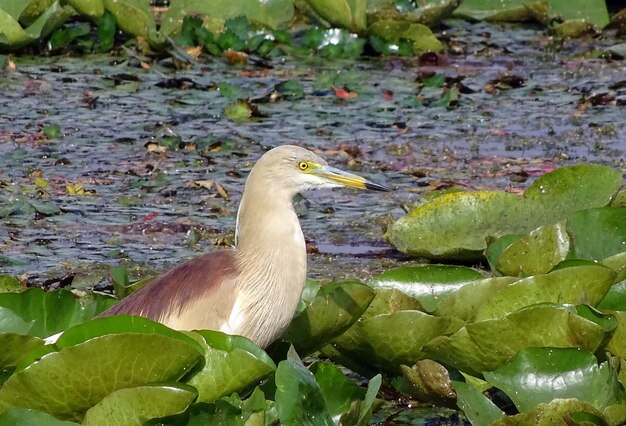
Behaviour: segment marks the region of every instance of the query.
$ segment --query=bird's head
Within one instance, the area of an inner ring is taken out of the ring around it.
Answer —
[[[339,187],[343,186],[382,191],[389,191],[386,187],[357,175],[349,173],[331,166],[322,158],[307,149],[291,145],[283,145],[269,151],[261,157],[252,170],[252,174],[263,174],[267,180],[295,193],[305,191],[310,189]]]

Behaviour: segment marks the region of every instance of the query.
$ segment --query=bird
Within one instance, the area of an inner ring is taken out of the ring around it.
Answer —
[[[294,316],[304,287],[307,270],[307,255],[305,241],[298,217],[293,206],[293,199],[296,194],[309,190],[344,186],[381,191],[388,191],[385,186],[330,166],[324,159],[307,149],[293,145],[282,145],[267,151],[254,165],[246,180],[236,219],[235,244],[234,248],[214,251],[189,260],[164,273],[103,312],[100,316],[125,315],[142,316],[178,330],[215,330],[230,334],[244,336],[260,347],[265,348],[282,334]]]

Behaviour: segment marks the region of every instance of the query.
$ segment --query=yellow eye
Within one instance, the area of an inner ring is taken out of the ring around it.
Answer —
[[[303,171],[308,169],[309,166],[307,162],[299,162],[298,164],[298,168]]]

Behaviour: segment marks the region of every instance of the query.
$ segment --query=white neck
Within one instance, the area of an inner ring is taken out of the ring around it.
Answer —
[[[243,322],[240,328],[248,335],[257,333],[256,344],[266,345],[279,336],[292,319],[300,299],[306,276],[306,251],[305,242],[298,219],[292,204],[292,193],[267,193],[264,186],[247,185],[239,208],[237,230],[237,258],[240,275],[239,286]]]

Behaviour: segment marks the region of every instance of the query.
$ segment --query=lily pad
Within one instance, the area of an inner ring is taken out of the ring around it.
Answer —
[[[547,274],[538,275],[519,280],[506,286],[491,295],[478,308],[475,319],[477,321],[499,317],[507,314],[525,306],[544,302],[578,304],[582,303],[596,306],[606,294],[613,283],[616,275],[614,271],[601,265],[584,265],[555,270]]]
[[[303,355],[308,354],[320,348],[347,330],[354,322],[358,320],[374,298],[375,293],[370,287],[358,282],[345,282],[325,285],[321,287],[317,295],[309,305],[293,319],[282,339],[290,341],[298,353]]]
[[[626,359],[626,312],[622,311],[618,311],[611,314],[618,320],[618,325],[606,349],[613,354],[621,357]]]
[[[283,27],[293,18],[294,10],[292,0],[270,0],[266,1],[252,0],[243,0],[236,2],[229,0],[215,0],[208,2],[201,0],[178,0],[172,3],[162,18],[160,30],[165,36],[173,34],[180,30],[185,16],[192,15],[204,15],[210,20],[221,22],[222,26],[227,19],[242,16],[246,16],[251,23],[275,29]]]
[[[63,420],[59,420],[49,414],[42,411],[14,407],[1,414],[0,415],[0,425],[13,425],[17,426],[22,425],[53,426],[77,426],[78,423]]]
[[[291,355],[288,359],[280,362],[277,369],[275,378],[276,386],[275,400],[280,422],[286,426],[333,426],[334,424],[328,410],[321,390],[313,375],[296,356]]]
[[[118,425],[133,426],[142,426],[146,420],[158,417],[175,414],[182,412],[193,402],[197,395],[197,391],[193,387],[180,383],[163,383],[120,389],[108,395],[87,411],[82,424],[86,426],[114,426]]]
[[[550,225],[543,226],[514,242],[503,252],[497,261],[496,267],[501,273],[509,275],[531,275],[547,272],[560,262],[568,258],[583,259],[597,261],[626,251],[626,225],[623,219],[626,215],[626,208],[618,208],[605,207],[603,208],[585,210],[574,213],[565,221]]]
[[[443,297],[434,312],[434,315],[446,317],[453,317],[461,319],[465,321],[474,321],[479,307],[497,292],[518,280],[516,277],[496,277],[473,281],[454,292]]]
[[[19,280],[8,275],[0,275],[0,293],[11,292],[18,293],[25,290],[25,286],[23,286]]]
[[[396,268],[385,272],[369,281],[368,285],[377,288],[395,288],[418,300],[427,312],[432,312],[436,307],[441,297],[457,290],[470,282],[481,279],[482,275],[477,271],[467,267],[448,265],[423,265],[425,266]]]
[[[428,27],[422,24],[390,19],[381,19],[369,26],[368,31],[370,34],[378,36],[389,42],[398,43],[402,40],[408,40],[411,44],[413,53],[418,54],[428,52],[439,52],[443,50],[443,46],[441,43]]]
[[[232,336],[217,331],[204,330],[192,332],[202,337],[205,350],[205,362],[201,369],[186,382],[198,389],[198,402],[211,402],[224,395],[228,395],[236,391],[241,391],[251,387],[271,373],[276,369],[275,364],[264,351],[242,336]]]
[[[24,369],[13,374],[0,389],[0,413],[14,406],[41,410],[63,419],[80,420],[87,410],[106,396],[118,389],[143,385],[152,382],[178,380],[191,370],[202,358],[202,354],[193,346],[178,339],[158,334],[122,333],[97,337],[80,344],[63,348],[58,352],[49,353]]]
[[[615,373],[608,362],[599,363],[591,352],[576,349],[540,347],[538,348],[528,348],[521,351],[507,364],[494,371],[484,373],[485,379],[490,383],[505,392],[515,404],[520,412],[528,412],[536,409],[539,404],[548,403],[554,399],[576,399],[590,403],[600,411],[610,405],[624,402],[625,395]]]
[[[569,305],[542,304],[523,308],[504,317],[472,323],[467,325],[451,336],[440,336],[427,343],[423,348],[425,355],[447,366],[451,366],[469,374],[480,376],[482,372],[494,370],[509,361],[520,350],[530,347],[564,347],[585,349],[593,352],[599,348],[610,331],[592,321],[580,316],[575,308]]]
[[[411,365],[424,357],[422,347],[437,336],[448,335],[454,333],[462,327],[464,322],[454,318],[435,317],[420,311],[403,310],[388,314],[383,314],[370,317],[358,322],[347,332],[333,341],[334,346],[349,357],[390,372],[399,372],[401,363]]]
[[[622,178],[620,173],[607,167],[595,165],[580,165],[558,169],[539,178],[527,189],[522,197],[504,192],[485,191],[448,193],[418,207],[389,227],[386,236],[399,250],[413,255],[431,258],[471,260],[482,259],[487,240],[510,234],[526,233],[542,225],[558,222],[576,211],[607,205],[620,187]]]
[[[558,17],[562,19],[584,19],[601,29],[609,23],[609,18],[605,2],[601,0],[547,0],[533,3],[545,3],[547,6],[547,12],[549,16],[553,18]],[[499,16],[498,20],[502,21],[507,14],[515,16],[516,11],[524,11],[531,2],[524,0],[464,0],[461,5],[455,12],[460,15],[470,16],[476,19],[483,19],[492,20]],[[529,16],[533,16],[532,11],[528,11]]]
[[[340,419],[340,424],[353,425],[367,425],[371,416],[375,397],[381,385],[381,376],[377,375],[369,381],[368,387],[367,391],[359,386],[353,381],[346,377],[340,369],[330,362],[318,361],[310,366],[309,370],[313,373],[325,399],[328,410],[332,417]]]
[[[538,405],[536,409],[530,412],[501,418],[492,424],[492,426],[524,426],[532,424],[538,426],[550,426],[563,424],[564,419],[572,419],[577,416],[583,417],[590,416],[597,421],[581,424],[594,424],[600,426],[606,425],[602,418],[602,413],[589,403],[575,399],[555,399],[549,403]],[[585,418],[589,421],[589,417]]]
[[[366,0],[305,0],[308,5],[323,19],[334,26],[345,28],[353,32],[358,33],[363,32],[366,27]]]
[[[0,347],[3,349],[0,352],[0,371],[8,367],[15,367],[26,354],[39,346],[43,346],[44,342],[43,340],[33,336],[23,335],[11,333],[0,333]]]
[[[83,298],[76,297],[71,291],[64,289],[45,293],[42,289],[32,288],[19,293],[0,293],[0,306],[11,310],[25,321],[34,323],[28,334],[43,338],[57,333],[94,317],[114,304],[117,299],[97,294],[92,294]]]
[[[470,384],[465,382],[457,381],[453,381],[453,386],[457,396],[457,405],[461,409],[472,425],[491,425],[496,421],[504,417],[504,413],[490,400],[479,390]]]

